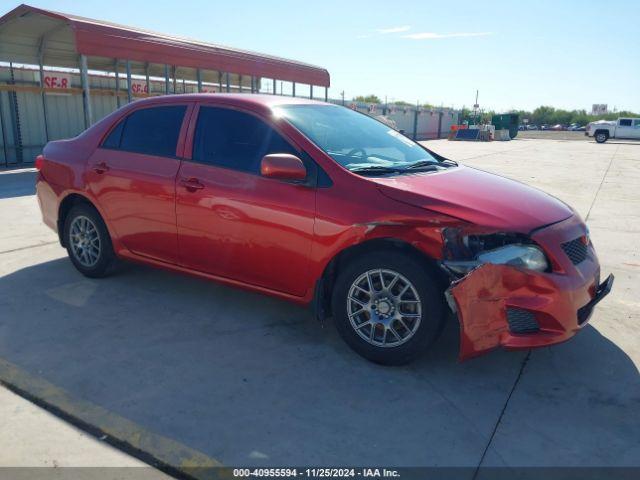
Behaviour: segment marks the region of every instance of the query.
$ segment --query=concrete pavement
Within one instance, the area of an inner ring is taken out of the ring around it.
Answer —
[[[79,417],[87,412],[75,404],[90,404],[112,415],[91,417],[101,430],[112,428],[113,418],[124,419],[149,438],[155,434],[193,454],[228,465],[331,465],[460,466],[587,465],[601,466],[640,465],[640,376],[640,345],[637,291],[640,281],[640,144],[520,140],[505,143],[427,142],[427,146],[451,158],[535,185],[565,200],[587,218],[605,274],[612,271],[617,275],[613,293],[597,308],[590,325],[569,343],[530,352],[495,352],[462,364],[456,363],[458,328],[449,324],[435,348],[409,367],[383,368],[364,361],[345,346],[330,325],[318,325],[306,310],[274,299],[136,265],[123,265],[114,276],[101,280],[86,279],[74,270],[54,235],[41,225],[32,186],[33,173],[0,174],[0,219],[11,228],[0,230],[0,320],[0,359],[65,391],[70,400],[63,406]],[[163,448],[147,442],[150,455],[164,455]]]

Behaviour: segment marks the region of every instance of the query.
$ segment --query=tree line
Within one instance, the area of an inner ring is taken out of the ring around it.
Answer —
[[[628,111],[611,112],[607,114],[593,115],[585,110],[569,110],[559,109],[549,106],[541,106],[532,111],[520,110],[514,110],[509,113],[518,113],[521,123],[523,119],[528,119],[529,123],[539,125],[546,124],[553,125],[558,124],[569,125],[573,123],[584,125],[597,120],[615,120],[620,117],[636,117],[640,116],[636,113]]]

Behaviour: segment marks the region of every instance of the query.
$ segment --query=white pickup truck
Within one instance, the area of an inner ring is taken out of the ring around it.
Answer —
[[[585,131],[585,135],[595,138],[596,142],[601,143],[606,142],[609,138],[624,139],[636,139],[640,140],[640,118],[620,118],[616,121],[600,121],[589,123]]]

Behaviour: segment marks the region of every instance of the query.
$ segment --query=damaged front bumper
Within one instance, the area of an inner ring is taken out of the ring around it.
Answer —
[[[472,270],[463,277],[454,281],[447,291],[447,298],[460,323],[460,359],[464,360],[498,347],[509,349],[526,349],[551,345],[568,340],[587,324],[595,306],[610,292],[613,282],[613,274],[600,284],[600,266],[592,245],[586,245],[586,257],[575,264],[563,248],[563,244],[584,236],[585,226],[577,216],[531,234],[531,238],[544,249],[553,266],[552,272],[539,272],[508,265],[484,264]]]

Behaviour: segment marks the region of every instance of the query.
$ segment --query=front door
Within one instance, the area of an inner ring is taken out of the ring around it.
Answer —
[[[103,143],[93,154],[89,160],[86,176],[89,189],[97,199],[115,233],[127,249],[136,254],[171,263],[177,263],[177,235],[175,211],[175,181],[180,165],[177,155],[178,141],[187,108],[185,104],[144,108],[133,111],[112,130]]]
[[[267,123],[252,114],[232,109],[201,105],[199,109],[193,140],[192,159],[183,161],[178,175],[176,205],[180,259],[184,266],[215,275],[297,296],[303,296],[306,291],[309,260],[315,217],[316,189],[312,186],[289,183],[260,176],[260,161],[266,153],[290,153],[302,155]],[[315,167],[310,160],[305,160],[309,172]]]

